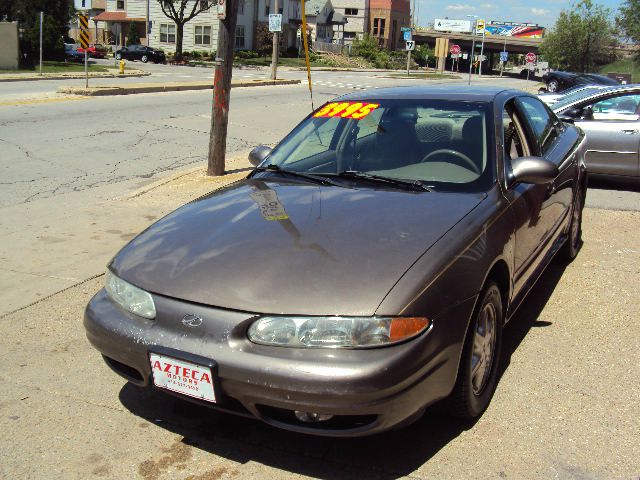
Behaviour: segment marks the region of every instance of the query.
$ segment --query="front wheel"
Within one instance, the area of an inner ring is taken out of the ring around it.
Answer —
[[[578,188],[575,193],[572,209],[572,216],[567,239],[560,252],[562,257],[565,261],[569,262],[575,259],[582,245],[582,226],[583,194],[581,188]]]
[[[559,85],[558,81],[554,79],[551,79],[547,84],[547,89],[548,91],[553,93],[558,91]]]
[[[452,415],[466,419],[474,419],[479,417],[487,407],[496,388],[502,340],[503,311],[500,290],[494,282],[490,282],[483,290],[465,340],[455,387],[449,399],[449,410]]]
[[[122,54],[118,53],[116,53],[115,58],[117,60],[121,60],[122,58]]]
[[[141,58],[141,60],[143,63],[147,63],[148,61],[148,57],[147,55],[143,55]]]

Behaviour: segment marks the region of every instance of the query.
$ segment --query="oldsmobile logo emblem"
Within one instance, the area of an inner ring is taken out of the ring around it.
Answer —
[[[182,318],[181,322],[186,326],[191,327],[197,327],[201,325],[203,321],[204,320],[200,317],[196,315],[192,314],[187,314]]]

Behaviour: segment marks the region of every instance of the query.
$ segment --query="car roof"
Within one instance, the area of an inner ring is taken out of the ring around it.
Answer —
[[[345,101],[358,100],[427,99],[432,100],[443,99],[457,101],[473,101],[490,102],[498,95],[507,92],[520,95],[522,94],[529,95],[522,91],[505,89],[497,87],[484,87],[460,85],[441,85],[437,86],[417,86],[377,88],[357,92],[344,95],[338,98]]]
[[[640,94],[640,84],[626,84],[628,85],[608,86],[604,88],[596,90],[590,94],[582,97],[568,104],[553,108],[555,107],[551,104],[551,109],[555,112],[566,110],[580,103],[587,102],[597,98],[606,96],[613,93],[622,93],[629,91],[636,94]]]

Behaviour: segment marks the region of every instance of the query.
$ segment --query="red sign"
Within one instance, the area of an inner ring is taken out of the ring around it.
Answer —
[[[459,45],[455,44],[452,44],[450,47],[450,53],[453,54],[459,54],[461,53],[461,49]]]
[[[525,58],[527,63],[532,63],[536,61],[536,57],[535,53],[530,52],[526,54]]]

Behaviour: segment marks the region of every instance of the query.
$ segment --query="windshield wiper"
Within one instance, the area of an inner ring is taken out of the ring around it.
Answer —
[[[351,170],[346,170],[337,174],[338,177],[368,180],[374,182],[383,183],[399,187],[410,188],[416,190],[431,192],[432,190],[420,180],[408,180],[371,174],[363,172]]]
[[[334,185],[336,184],[324,176],[319,175],[300,172],[295,171],[281,168],[279,165],[273,164],[269,164],[263,167],[258,167],[254,169],[250,176],[253,176],[254,173],[261,172],[272,172],[290,176],[293,177],[303,178],[312,181],[316,183],[325,184],[329,184]]]

